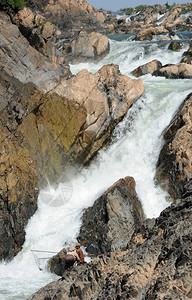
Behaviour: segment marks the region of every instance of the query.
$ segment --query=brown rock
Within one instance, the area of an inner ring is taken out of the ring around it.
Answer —
[[[75,60],[73,57],[73,61],[80,60],[86,60],[86,61],[90,59],[99,60],[101,59],[108,54],[110,49],[109,42],[108,38],[100,33],[93,32],[87,35],[86,33],[81,33],[78,38],[71,43],[71,55],[75,56]]]
[[[192,189],[192,126],[192,95],[190,94],[179,109],[176,115],[169,126],[164,135],[165,143],[161,151],[159,159],[157,165],[157,181],[167,190],[174,200],[178,197],[184,197],[191,193]]]
[[[24,85],[20,82],[1,71],[0,74],[0,89],[4,95],[3,109],[0,113],[0,128],[1,132],[0,145],[0,169],[1,173],[0,200],[0,212],[1,216],[0,235],[1,240],[0,255],[0,259],[10,259],[20,251],[25,239],[25,233],[24,229],[27,224],[29,218],[33,215],[37,208],[37,200],[39,189],[39,178],[49,173],[49,178],[53,182],[61,175],[61,166],[65,165],[65,168],[78,154],[76,148],[78,144],[78,134],[85,121],[86,113],[84,109],[80,107],[76,109],[72,101],[68,102],[67,100],[55,95],[47,96],[35,88],[34,84],[28,84]],[[70,151],[70,155],[65,154]],[[54,173],[57,168],[57,174]],[[77,145],[75,142],[77,137]]]
[[[155,72],[154,73],[153,75],[158,76],[164,76],[167,78],[177,79],[178,78],[192,78],[192,65],[185,63],[181,63],[174,65],[170,65],[164,66]]]
[[[162,66],[161,62],[157,60],[154,60],[150,62],[141,66],[140,66],[133,71],[132,74],[136,77],[138,77],[149,73],[152,74],[153,74],[153,72],[158,70],[158,69],[162,67]]]
[[[90,74],[87,70],[83,70],[69,80],[63,80],[53,91],[60,95],[76,101],[80,105],[82,105],[86,108],[87,114],[85,129],[82,139],[82,146],[85,142],[85,151],[89,150],[89,155],[84,162],[87,162],[106,142],[109,138],[111,133],[114,128],[115,124],[121,120],[126,113],[129,107],[141,96],[144,91],[144,88],[142,80],[134,80],[126,76],[121,74],[117,65],[106,65],[99,70],[96,74]]]
[[[190,43],[189,49],[185,52],[184,52],[182,56],[184,57],[182,58],[181,62],[185,63],[192,64],[192,43]]]
[[[171,50],[176,51],[182,49],[183,47],[183,43],[175,41],[173,41],[169,44],[168,49]]]
[[[191,287],[192,273],[191,275],[192,259],[191,249],[192,227],[191,228],[192,217],[190,211],[192,207],[191,197],[181,200],[179,200],[161,213],[160,217],[155,220],[146,220],[140,228],[134,234],[128,246],[126,251],[115,251],[107,256],[101,255],[88,264],[74,269],[60,280],[50,283],[31,296],[28,300],[44,300],[48,296],[50,300],[57,299],[131,299],[165,299],[166,296],[170,299],[190,299],[191,295]]]
[[[133,102],[137,100],[144,91],[142,80],[134,80],[120,74],[118,66],[113,65],[104,67],[94,75],[85,70],[68,80],[64,81],[50,94],[45,94],[37,89],[32,83],[25,84],[1,71],[0,82],[1,87],[0,97],[3,99],[1,103],[1,116],[0,120],[1,139],[0,150],[1,156],[0,169],[3,173],[0,192],[3,224],[0,233],[3,246],[0,250],[0,257],[10,259],[21,249],[25,235],[24,228],[28,220],[36,210],[39,184],[39,179],[48,174],[50,183],[56,182],[63,171],[64,173],[72,165],[87,163],[109,139],[111,133],[115,126],[123,117]],[[110,97],[110,106],[107,98]],[[55,94],[56,90],[61,95]]]
[[[101,253],[107,253],[114,249],[119,249],[125,247],[129,241],[136,227],[142,223],[144,219],[143,211],[135,190],[135,180],[131,177],[125,177],[124,179],[120,179],[113,185],[100,197],[95,201],[92,207],[87,208],[82,217],[82,223],[79,235],[77,239],[81,242],[83,241],[87,241],[86,246],[86,250],[90,253],[98,255]]]
[[[10,75],[18,79],[23,83],[32,82],[36,84],[39,88],[45,91],[49,91],[51,89],[56,85],[61,78],[68,77],[72,74],[69,69],[69,66],[65,66],[50,62],[47,58],[38,51],[29,45],[29,43],[23,36],[16,25],[13,25],[10,21],[6,23],[3,19],[1,11],[0,14],[0,27],[1,25],[0,37],[1,41],[0,54],[1,67]]]
[[[137,35],[136,34],[135,40],[141,41],[146,40],[151,40],[153,35],[157,35],[168,32],[168,31],[165,27],[161,25],[162,26],[150,27],[140,31]]]

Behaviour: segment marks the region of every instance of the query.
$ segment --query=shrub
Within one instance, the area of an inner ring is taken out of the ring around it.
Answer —
[[[0,10],[2,10],[6,12],[7,13],[17,13],[17,12],[25,7],[26,3],[24,0],[1,0],[0,3]]]

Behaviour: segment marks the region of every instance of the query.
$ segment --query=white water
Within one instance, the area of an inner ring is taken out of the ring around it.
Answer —
[[[70,178],[73,188],[73,192],[70,201],[58,207],[49,206],[39,199],[38,210],[31,219],[26,229],[26,240],[23,249],[10,264],[0,264],[0,300],[25,299],[41,287],[58,277],[46,272],[39,271],[30,249],[36,249],[58,251],[63,248],[63,244],[68,245],[75,243],[80,226],[80,219],[83,209],[91,205],[97,197],[101,195],[107,188],[117,180],[126,176],[133,176],[136,181],[136,190],[143,206],[146,217],[157,217],[162,210],[169,205],[167,194],[154,184],[155,166],[162,142],[162,132],[169,123],[175,112],[184,99],[192,90],[191,80],[170,80],[147,75],[142,77],[146,90],[144,94],[132,107],[123,121],[117,127],[114,133],[112,145],[105,151],[101,151],[98,160],[76,178]],[[84,67],[95,73],[102,65],[112,62],[119,64],[121,72],[130,76],[130,72],[138,66],[156,58],[163,63],[176,63],[180,61],[182,52],[168,52],[166,44],[158,48],[158,42],[134,42],[129,39],[121,42],[111,41],[111,53],[101,62],[97,64],[82,64],[71,66],[72,71],[76,73]],[[55,189],[55,194],[59,195],[60,191]]]

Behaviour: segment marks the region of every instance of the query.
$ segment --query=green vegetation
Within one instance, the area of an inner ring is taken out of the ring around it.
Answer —
[[[17,12],[25,7],[26,3],[24,0],[1,0],[0,3],[0,10],[5,11],[7,13],[17,13]]]
[[[174,1],[173,5],[169,5],[168,3],[168,1],[165,5],[167,9],[169,9],[173,8],[176,4]]]
[[[45,25],[46,24],[40,21],[42,20],[36,20],[35,17],[32,21],[33,24],[37,26],[35,27],[39,27],[40,28],[40,32],[42,33],[44,29]]]
[[[136,12],[141,11],[141,12],[144,11],[147,6],[145,5],[140,5],[135,7]]]

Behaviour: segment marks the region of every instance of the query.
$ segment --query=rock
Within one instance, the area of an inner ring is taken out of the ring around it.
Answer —
[[[0,143],[0,151],[1,157],[0,166],[3,176],[1,176],[1,188],[0,192],[2,212],[2,222],[1,235],[2,245],[0,257],[10,259],[21,249],[25,236],[24,229],[28,220],[33,214],[37,207],[37,200],[39,189],[39,179],[48,174],[49,182],[53,183],[72,166],[76,166],[75,170],[92,159],[96,154],[107,142],[114,127],[123,117],[133,102],[137,100],[144,91],[142,80],[134,80],[120,74],[118,66],[113,65],[104,67],[94,75],[85,70],[73,77],[68,81],[63,80],[56,90],[45,94],[32,83],[24,84],[1,70],[0,83],[1,110],[0,127],[1,132]],[[41,182],[41,187],[45,187],[45,182]]]
[[[138,77],[149,73],[151,74],[161,68],[162,66],[161,62],[157,60],[154,60],[150,62],[141,66],[140,66],[133,71],[132,74],[136,77]]]
[[[192,64],[192,43],[190,43],[189,49],[183,53],[182,57],[183,57],[181,61],[181,63],[185,63]]]
[[[64,274],[65,270],[65,257],[67,253],[67,251],[64,247],[63,249],[49,260],[47,264],[47,267],[50,272],[55,274],[59,276],[62,276]]]
[[[24,9],[19,11],[13,18],[14,23],[16,24],[21,32],[29,42],[31,46],[35,48],[43,54],[47,56],[54,62],[56,61],[56,51],[54,43],[56,40],[56,27],[51,23],[46,20],[45,17],[39,14],[34,14],[29,8],[25,7]]]
[[[173,39],[170,37],[163,37],[163,39],[162,37],[160,41],[171,41]]]
[[[52,92],[65,97],[68,99],[75,100],[78,105],[84,106],[87,112],[86,123],[81,138],[81,145],[83,148],[83,152],[81,158],[81,163],[87,164],[96,154],[99,149],[106,145],[115,126],[124,116],[131,105],[141,96],[144,91],[144,86],[141,79],[135,80],[121,74],[118,65],[107,65],[103,67],[96,73],[92,74],[85,70],[80,71],[77,75],[68,80],[63,80]]]
[[[90,253],[98,255],[102,253],[106,254],[115,249],[119,249],[125,247],[129,241],[136,227],[137,227],[144,221],[144,217],[141,205],[135,191],[135,180],[131,177],[126,177],[118,181],[112,186],[100,197],[95,201],[92,207],[87,208],[82,217],[82,223],[79,235],[77,239],[81,242],[83,241],[87,241],[86,246],[86,250]]]
[[[178,63],[180,64],[170,65],[166,65],[161,68],[153,73],[154,76],[164,76],[167,78],[175,79],[182,78],[192,78],[192,65],[185,63]]]
[[[29,45],[29,43],[23,36],[16,25],[13,25],[10,20],[5,22],[0,11],[0,27],[1,25],[0,38],[1,42],[0,49],[0,56],[1,66],[9,75],[14,77],[18,79],[23,83],[32,82],[37,85],[40,89],[44,91],[48,91],[58,84],[61,78],[69,78],[71,74],[69,66],[61,65],[57,63],[52,63],[43,55],[38,51]]]
[[[169,44],[168,49],[168,50],[172,50],[175,51],[179,50],[183,48],[183,43],[175,41],[173,41]]]
[[[192,93],[186,99],[179,109],[169,126],[165,131],[164,136],[165,141],[158,160],[156,178],[158,183],[160,183],[162,187],[168,191],[174,201],[176,199],[179,197],[185,197],[191,194],[192,190],[192,156],[191,152],[192,144]]]
[[[87,61],[91,59],[92,60],[99,60],[101,59],[108,54],[110,49],[109,42],[109,41],[107,37],[101,34],[96,32],[92,32],[88,35],[84,32],[85,33],[80,33],[80,34],[77,39],[73,40],[73,41],[70,46],[71,46],[71,50],[70,55],[74,56],[73,57],[73,62],[77,61]]]
[[[158,26],[154,27],[150,27],[142,30],[136,35],[135,40],[140,41],[147,40],[151,40],[153,35],[157,35],[168,32],[168,30],[163,27],[165,26]]]
[[[114,251],[108,256],[101,255],[88,264],[77,268],[72,271],[60,280],[50,283],[27,299],[30,300],[43,300],[47,298],[51,300],[56,299],[92,299],[165,299],[166,296],[170,299],[187,299],[191,297],[191,283],[192,277],[191,273],[192,263],[192,254],[191,250],[192,230],[191,224],[192,220],[192,216],[190,212],[192,207],[192,198],[190,197],[180,201],[179,199],[168,208],[164,210],[156,220],[146,220],[140,228],[134,234],[128,246],[126,251]]]
[[[85,109],[80,107],[76,109],[73,102],[54,95],[50,96],[45,95],[30,83],[23,85],[19,80],[15,79],[4,72],[0,71],[0,98],[4,100],[1,102],[0,123],[1,136],[0,139],[0,168],[1,172],[0,187],[0,212],[1,216],[0,235],[1,240],[0,255],[0,259],[10,259],[20,251],[25,239],[25,227],[29,219],[37,209],[37,201],[39,190],[39,179],[48,174],[53,183],[61,174],[61,166],[67,167],[67,161],[71,160],[77,146],[75,141],[81,128],[85,122],[86,116]],[[69,159],[68,151],[72,152]]]

